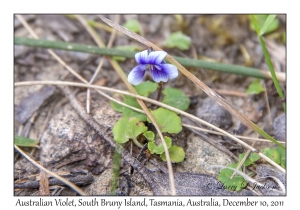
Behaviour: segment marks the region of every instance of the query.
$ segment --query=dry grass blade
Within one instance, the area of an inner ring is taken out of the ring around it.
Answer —
[[[204,132],[220,135],[225,136],[224,134],[219,132],[206,129],[190,125],[186,124],[183,123],[182,126],[190,128]],[[254,141],[271,142],[270,140],[258,138],[246,137],[247,136],[233,135],[238,138],[243,139]],[[279,141],[280,143],[284,144],[287,142]],[[134,108],[133,106],[132,109]]]
[[[244,156],[240,162],[239,163],[236,169],[237,170],[239,170],[242,166],[246,160],[249,155],[250,155],[251,151],[252,150],[247,150]],[[235,170],[230,178],[231,180],[233,178],[236,173]],[[254,146],[256,142],[254,141],[251,146],[254,147]]]
[[[196,122],[198,122],[205,125],[210,127],[222,133],[235,141],[239,143],[246,148],[249,149],[254,152],[257,152],[257,150],[239,139],[231,134],[209,123],[183,111],[175,108],[171,106],[165,104],[142,96],[124,91],[119,90],[106,87],[98,86],[94,85],[77,83],[73,82],[53,81],[30,81],[26,82],[18,82],[14,84],[15,86],[34,85],[41,85],[45,84],[52,85],[64,85],[82,87],[88,88],[99,89],[111,92],[117,93],[134,97],[138,99],[146,101],[151,103],[165,108],[187,117]],[[285,173],[285,169],[284,169],[279,165],[263,154],[259,152],[258,155],[277,168],[284,173]],[[119,104],[124,105],[123,103],[119,102],[118,101]],[[100,93],[101,95],[105,95],[101,92]],[[126,106],[130,108],[132,108],[127,105]]]
[[[64,183],[78,193],[78,194],[83,195],[87,195],[86,193],[74,184],[69,181],[66,179],[58,175],[57,174],[50,171],[39,164],[34,160],[30,157],[24,152],[16,145],[14,145],[14,148],[20,153],[29,161],[41,170],[42,170]]]
[[[46,175],[45,171],[42,170],[40,173],[40,181],[39,196],[49,196],[50,194],[49,184],[48,177]]]
[[[224,99],[214,91],[187,70],[178,62],[171,56],[169,54],[165,57],[169,62],[175,65],[180,71],[183,74],[202,89],[205,93],[216,101],[219,105],[223,107],[248,127],[264,137],[272,141],[272,142],[285,149],[285,147],[276,140],[269,135],[255,124],[234,108]],[[100,18],[109,25],[114,28],[134,39],[158,51],[162,51],[163,50],[143,37],[131,31],[108,19],[103,16],[99,15]]]

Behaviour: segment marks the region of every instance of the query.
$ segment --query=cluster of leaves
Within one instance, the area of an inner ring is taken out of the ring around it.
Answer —
[[[233,170],[225,168],[221,170],[218,179],[221,183],[222,182],[226,189],[234,191],[239,191],[246,187],[246,181],[241,175],[237,174],[233,177],[231,179],[231,177],[234,172]],[[286,151],[282,148],[280,147],[276,147],[278,148],[266,148],[262,150],[262,153],[278,164],[279,164],[284,168],[286,168]],[[250,153],[250,155],[248,156],[243,164],[243,166],[247,167],[251,165],[255,165],[255,162],[259,160],[260,158],[259,154],[254,153]],[[243,153],[239,155],[239,162],[235,164],[230,164],[226,167],[234,168],[236,169],[244,157],[246,153]],[[234,186],[236,187],[231,187]]]
[[[148,148],[151,154],[156,154],[161,156],[162,160],[166,161],[165,153],[163,145],[159,142],[160,140],[156,138],[155,134],[145,126],[144,122],[152,123],[145,114],[138,112],[114,102],[110,102],[111,106],[118,112],[122,112],[123,116],[114,126],[113,131],[115,141],[121,144],[123,144],[131,140],[139,147],[142,147],[138,140],[143,136],[148,140]],[[162,133],[177,134],[182,130],[181,118],[174,112],[164,108],[159,108],[150,111],[153,117],[157,123]],[[165,88],[162,92],[164,96],[162,102],[169,105],[182,110],[186,110],[190,103],[190,99],[180,90],[172,88]],[[183,162],[185,155],[183,148],[172,144],[172,139],[167,136],[163,136],[169,150],[170,156],[172,162]],[[147,97],[152,93],[156,91],[158,87],[157,83],[147,81],[135,86],[135,88],[139,95]],[[141,108],[135,98],[128,96],[123,96],[123,102],[131,106],[141,109]]]

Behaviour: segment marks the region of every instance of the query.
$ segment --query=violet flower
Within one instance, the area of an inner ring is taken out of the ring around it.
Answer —
[[[169,78],[172,79],[177,77],[178,75],[178,71],[175,65],[165,63],[163,60],[167,54],[166,52],[162,51],[152,51],[146,50],[139,53],[135,54],[135,58],[137,62],[139,65],[132,69],[128,76],[128,82],[132,84],[133,85],[137,85],[142,82],[143,79],[147,68],[149,65],[150,69],[150,73],[152,77],[155,82],[159,83],[160,81],[167,82]]]

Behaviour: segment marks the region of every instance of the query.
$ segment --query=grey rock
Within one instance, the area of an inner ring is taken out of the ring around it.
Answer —
[[[187,139],[187,143],[186,156],[185,161],[178,166],[178,170],[181,172],[187,172],[205,174],[209,174],[217,177],[219,173],[219,169],[212,166],[216,165],[220,165],[225,166],[229,164],[234,163],[230,157],[226,154],[222,152],[210,144],[204,141],[201,137],[191,134]]]
[[[58,114],[53,117],[49,123],[47,131],[43,135],[41,139],[41,159],[46,165],[51,166],[55,165],[56,167],[65,162],[72,162],[77,159],[75,167],[87,170],[95,174],[101,174],[106,168],[110,167],[113,152],[109,144],[102,138],[81,119],[71,105],[65,105]],[[116,113],[110,106],[108,102],[99,97],[94,94],[91,94],[92,99],[91,106],[91,116],[109,130],[119,118],[120,114]],[[85,102],[86,95],[85,93],[79,94],[78,99],[81,103]],[[74,166],[74,164],[68,164],[61,167],[64,170],[71,170]]]
[[[225,129],[231,126],[232,124],[232,117],[230,113],[225,109],[221,107],[218,103],[213,100],[212,98],[208,97],[200,103],[196,111],[196,116],[220,128],[225,128]]]
[[[274,120],[273,127],[275,138],[276,139],[280,141],[286,141],[286,115],[287,114],[283,113]]]

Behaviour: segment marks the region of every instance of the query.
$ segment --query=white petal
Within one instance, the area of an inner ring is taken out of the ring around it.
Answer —
[[[167,82],[168,78],[167,72],[166,74],[164,71],[159,70],[154,66],[151,70],[150,68],[150,73],[152,77],[155,82],[159,83],[160,81]]]
[[[145,71],[147,67],[147,65],[139,65],[132,69],[133,70],[129,73],[128,78],[128,82],[132,84],[133,85],[137,85],[142,82],[143,78],[145,74]]]
[[[165,64],[161,65],[158,66],[160,66],[162,70],[161,71],[165,72],[171,80],[172,79],[173,79],[177,77],[178,76],[178,72],[177,67],[171,64]]]
[[[136,53],[135,56],[136,62],[139,64],[148,64],[148,50],[146,50],[139,53]]]
[[[154,64],[152,65],[161,64],[164,58],[166,57],[167,53],[163,51],[155,51],[151,52],[148,56],[148,61],[147,59],[148,64]]]

